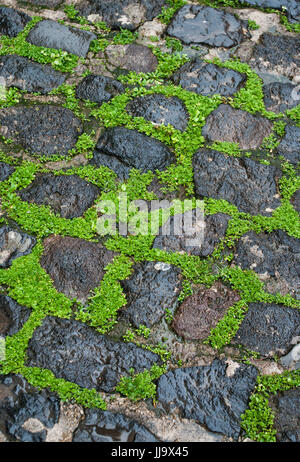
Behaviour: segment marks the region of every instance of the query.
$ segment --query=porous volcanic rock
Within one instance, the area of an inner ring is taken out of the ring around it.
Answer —
[[[90,163],[97,166],[104,165],[116,171],[120,178],[127,178],[129,175],[129,171],[133,168],[139,169],[144,172],[148,171],[163,170],[175,160],[174,156],[168,148],[160,141],[138,132],[138,131],[128,129],[124,127],[116,127],[106,129],[99,138],[93,158]]]
[[[293,194],[293,195],[291,199],[291,202],[297,212],[300,214],[300,189]]]
[[[98,37],[93,33],[88,31],[73,27],[66,26],[51,20],[42,20],[36,24],[36,25],[29,33],[26,39],[31,44],[41,47],[51,48],[63,50],[78,56],[81,57],[86,57],[91,41]]]
[[[176,129],[182,131],[186,129],[188,123],[189,115],[183,102],[178,97],[167,97],[157,94],[153,94],[135,98],[127,104],[126,109],[133,117],[141,117],[155,124],[171,125]]]
[[[285,135],[278,147],[278,153],[283,156],[293,164],[297,165],[300,161],[300,152],[299,148],[300,140],[300,127],[295,126],[287,124],[285,127]]]
[[[287,12],[287,16],[290,22],[300,22],[300,5],[298,0],[241,0],[239,2],[248,4],[262,8],[268,8],[277,9],[282,12],[283,10]]]
[[[143,45],[132,43],[133,44],[121,45],[110,45],[106,48],[105,52],[108,62],[113,66],[117,68],[124,69],[128,71],[133,71],[138,73],[142,72],[145,73],[154,72],[158,65],[158,61],[156,57],[151,50],[151,49]]]
[[[19,305],[15,300],[8,296],[0,293],[0,336],[13,335],[20,330],[30,316],[30,311],[27,307]]]
[[[249,398],[256,384],[257,370],[252,366],[215,359],[211,365],[181,368],[170,371],[159,378],[157,386],[157,396],[158,402],[169,414],[178,409],[182,418],[193,419],[207,427],[210,431],[222,433],[237,440],[240,433],[240,424],[241,416],[247,407]]]
[[[32,18],[28,15],[20,11],[18,11],[12,8],[4,7],[6,6],[0,6],[0,35],[5,35],[9,37],[15,37],[23,30],[26,25]]]
[[[270,216],[273,210],[280,206],[279,196],[277,192],[276,179],[280,174],[274,166],[261,164],[247,158],[241,158],[227,157],[223,154],[217,151],[206,149],[200,149],[195,154],[193,160],[195,189],[197,197],[211,197],[215,199],[223,199],[228,201],[235,205],[241,212],[250,213],[254,215],[259,214],[266,216]]]
[[[48,429],[52,428],[58,421],[60,414],[60,403],[58,397],[53,393],[46,390],[39,390],[30,385],[21,375],[9,374],[8,376],[0,375],[0,431],[4,434],[8,441],[35,442],[41,442],[45,441]],[[25,429],[24,426],[29,419],[34,419],[42,429],[34,432]]]
[[[15,87],[30,92],[38,92],[45,94],[56,88],[65,81],[66,76],[60,72],[55,70],[50,66],[37,63],[31,61],[27,58],[15,55],[8,55],[0,57],[0,77],[4,78],[6,83],[6,87]]]
[[[44,250],[40,262],[42,267],[47,271],[51,278],[56,289],[71,298],[77,298],[80,302],[85,302],[89,295],[90,291],[99,285],[104,275],[104,269],[113,259],[114,253],[97,243],[77,238],[57,236],[50,236],[44,240]]]
[[[111,98],[124,91],[124,86],[119,82],[109,77],[104,76],[100,75],[94,75],[90,74],[84,78],[76,88],[76,97],[81,99],[88,100],[99,103],[106,102],[110,100]]]
[[[259,147],[266,136],[270,135],[272,128],[272,123],[266,118],[259,116],[255,116],[243,110],[235,109],[228,105],[222,104],[211,113],[206,120],[206,123],[202,130],[202,134],[210,141],[224,141],[238,143],[242,150],[251,149],[255,149]]]
[[[86,409],[85,413],[85,417],[80,423],[74,434],[72,441],[75,442],[155,442],[159,441],[155,437],[147,428],[135,421],[119,413],[115,413],[108,411],[103,411],[96,409]]]
[[[69,109],[64,108],[52,105],[37,105],[30,107],[11,107],[0,110],[0,134],[8,138],[12,138],[15,142],[19,143],[25,148],[36,154],[49,156],[54,155],[63,155],[67,154],[69,150],[75,147],[78,137],[82,132],[82,125],[79,119],[77,119]]]
[[[63,0],[30,0],[27,2],[33,5],[51,8],[55,8],[63,2]]]
[[[177,310],[172,323],[172,327],[178,335],[188,340],[202,340],[208,337],[211,331],[224,316],[229,308],[240,299],[238,292],[230,289],[220,282],[216,282],[210,289],[203,289],[186,298]]]
[[[26,255],[31,251],[37,240],[32,236],[31,236],[16,228],[11,227],[6,225],[0,228],[0,268],[6,268],[10,266],[13,260],[21,256]]]
[[[274,304],[254,303],[250,303],[249,308],[232,342],[240,344],[251,350],[259,352],[263,356],[268,357],[277,356],[281,356],[287,353],[292,347],[293,339],[300,334],[300,314],[299,310]]]
[[[246,80],[246,76],[245,75],[233,70],[224,68],[211,63],[207,63],[199,58],[198,58],[186,63],[179,69],[175,73],[172,78],[175,84],[178,85],[187,90],[206,96],[210,96],[215,94],[219,94],[223,96],[231,96],[238,91]]]
[[[119,381],[120,377],[128,374],[129,369],[133,368],[138,373],[150,368],[153,364],[160,362],[158,355],[139,347],[132,343],[116,342],[104,335],[100,334],[92,328],[77,321],[52,317],[46,317],[41,326],[36,329],[29,343],[27,354],[27,365],[31,367],[40,367],[50,369],[58,377],[75,383],[83,387],[108,392],[112,392]]]
[[[136,263],[132,276],[127,280],[121,282],[127,299],[127,305],[122,311],[122,317],[131,322],[134,326],[138,327],[142,324],[149,328],[159,321],[165,313],[166,308],[171,308],[176,304],[181,287],[180,270],[174,266],[169,264],[154,262]]]
[[[174,16],[167,30],[169,35],[181,40],[188,45],[194,45],[205,44],[216,47],[231,47],[240,44],[247,34],[246,30],[247,28],[246,23],[238,19],[233,15],[223,10],[205,6],[186,4]]]
[[[75,175],[66,175],[56,176],[49,174],[39,174],[28,187],[19,191],[18,194],[22,200],[40,205],[48,205],[54,212],[59,214],[64,218],[72,218],[81,216],[88,208],[92,206],[100,192],[99,188]]]
[[[279,230],[268,233],[257,234],[253,231],[248,232],[240,238],[237,244],[233,263],[238,265],[243,269],[253,269],[265,283],[268,290],[272,292],[279,292],[283,294],[289,293],[296,296],[300,294],[300,248],[298,239],[290,236],[282,230]]]
[[[274,426],[277,431],[276,437],[277,441],[284,442],[300,442],[300,388],[295,388],[293,389],[287,390],[276,395],[271,396],[269,400],[269,404],[275,415]]]
[[[264,102],[267,110],[271,111],[276,113],[283,112],[294,107],[299,104],[300,96],[296,86],[289,83],[275,82],[271,83],[263,86],[264,98]]]
[[[4,162],[0,162],[0,181],[4,181],[5,180],[14,172],[15,168],[12,166]]]

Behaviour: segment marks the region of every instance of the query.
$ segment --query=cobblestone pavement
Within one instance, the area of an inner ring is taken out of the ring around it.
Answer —
[[[202,1],[168,0],[27,0],[6,0],[0,4],[0,413],[0,441],[161,441],[165,442],[240,441],[300,441],[300,249],[299,245],[300,37],[300,6],[298,0],[206,0]],[[204,241],[189,245],[188,232],[176,233],[176,226],[188,216],[195,221],[204,203]],[[120,227],[117,233],[102,233],[117,209]],[[124,218],[124,204],[131,207]]]

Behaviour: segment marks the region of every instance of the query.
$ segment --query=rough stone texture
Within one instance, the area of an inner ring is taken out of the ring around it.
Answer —
[[[268,8],[277,9],[282,12],[284,8],[287,12],[287,16],[290,22],[300,22],[300,5],[298,0],[239,0],[243,3],[245,3],[262,8]]]
[[[87,409],[85,413],[85,418],[80,423],[78,428],[74,433],[73,442],[158,442],[159,440],[142,425],[135,421],[121,414],[107,411],[103,411],[95,409]]]
[[[15,168],[12,166],[4,162],[0,162],[0,181],[4,181],[5,180],[14,172]]]
[[[246,27],[244,23],[231,14],[219,9],[204,6],[187,4],[183,6],[174,16],[167,30],[168,34],[182,40],[185,44],[190,45],[206,44],[216,47],[231,47],[237,45],[242,42],[246,33]]]
[[[124,127],[113,127],[105,130],[99,139],[96,148],[91,164],[99,166],[104,165],[116,171],[120,178],[125,178],[129,176],[129,171],[133,168],[137,168],[144,172],[149,170],[154,171],[157,169],[162,170],[171,164],[175,159],[170,150],[160,141],[133,130],[128,129]]]
[[[146,21],[150,21],[161,12],[162,7],[166,5],[166,2],[161,0],[107,0],[103,1],[93,0],[85,0],[77,7],[82,15],[87,16],[91,14],[98,14],[112,29],[119,28],[133,30]]]
[[[59,400],[55,394],[45,390],[40,391],[29,384],[24,378],[19,375],[10,374],[5,376],[0,375],[0,430],[6,437],[8,441],[35,442],[42,442],[46,439],[46,428],[52,428],[59,418]],[[26,422],[30,419],[35,419],[40,425],[38,426],[45,429],[32,432],[26,429]]]
[[[229,308],[240,299],[238,292],[231,290],[220,282],[216,282],[210,289],[203,289],[186,298],[180,306],[176,313],[172,323],[172,327],[178,335],[189,340],[202,340],[208,337],[211,331],[224,316]]]
[[[279,173],[274,166],[259,164],[248,158],[241,158],[227,157],[223,154],[213,150],[201,149],[196,152],[193,161],[195,187],[197,197],[211,197],[215,199],[224,199],[232,203],[242,212],[249,213],[254,215],[259,214],[266,216],[270,216],[273,210],[280,206],[280,201],[277,193],[276,180]]]
[[[64,218],[72,218],[82,216],[87,209],[92,206],[100,192],[99,188],[75,175],[70,175],[54,176],[50,174],[40,174],[35,179],[28,187],[19,191],[18,193],[22,200],[40,205],[48,205],[54,212],[59,214]]]
[[[111,98],[124,91],[124,86],[119,82],[109,77],[104,76],[100,75],[93,75],[91,74],[84,78],[76,88],[76,97],[79,98],[92,101],[94,102],[101,103],[109,101]]]
[[[149,368],[155,363],[159,362],[159,356],[147,350],[138,347],[132,343],[116,342],[101,334],[84,324],[77,321],[50,317],[46,317],[41,326],[37,328],[29,343],[27,354],[28,358],[27,365],[31,367],[43,367],[51,370],[56,376],[75,383],[89,389],[93,388],[107,392],[112,392],[122,376],[127,375],[130,368],[134,368],[137,373]]]
[[[122,311],[122,317],[131,322],[134,326],[138,327],[142,324],[149,328],[159,321],[165,313],[166,308],[170,309],[175,306],[181,289],[180,272],[178,268],[168,264],[153,262],[140,263],[135,265],[133,274],[129,279],[122,282],[127,301],[127,305]]]
[[[176,130],[184,131],[187,127],[189,116],[184,104],[178,97],[167,97],[157,94],[153,94],[135,98],[127,104],[126,109],[133,117],[141,117],[155,124],[172,125]]]
[[[300,101],[300,97],[296,91],[296,86],[289,83],[274,82],[263,86],[264,98],[264,102],[267,110],[272,111],[276,113],[283,112],[294,107],[298,105]]]
[[[11,227],[6,225],[0,228],[0,268],[6,268],[10,266],[13,260],[21,256],[26,255],[31,252],[32,249],[36,242],[36,239],[32,236],[31,236],[16,228]]]
[[[233,263],[238,265],[243,269],[253,269],[265,283],[268,290],[272,292],[279,292],[283,294],[289,293],[296,297],[300,296],[300,263],[299,265],[300,254],[299,239],[290,236],[280,229],[267,234],[257,234],[252,231],[245,234],[238,242],[236,248],[235,256]]]
[[[20,305],[14,300],[10,297],[6,295],[0,294],[0,336],[13,335],[20,330],[25,323],[29,317],[30,313],[29,309],[25,307]]]
[[[65,80],[66,76],[60,72],[56,71],[50,66],[33,62],[26,58],[15,55],[0,56],[0,77],[4,78],[6,83],[6,87],[16,87],[22,90],[25,90],[29,92],[38,92],[45,94],[62,84]]]
[[[60,5],[63,1],[64,0],[29,0],[28,3],[29,3],[36,6],[41,6],[51,8],[55,8]]]
[[[206,120],[206,123],[202,130],[202,134],[210,141],[226,141],[240,144],[239,145],[242,150],[250,149],[257,149],[262,143],[263,139],[271,133],[272,127],[272,123],[267,119],[263,117],[250,114],[246,111],[235,109],[228,105],[222,104],[210,114]]]
[[[130,71],[147,73],[154,72],[158,65],[158,61],[156,57],[153,53],[150,48],[139,44],[130,44],[126,45],[110,45],[106,48],[105,53],[109,63],[115,67],[123,69]]]
[[[29,33],[26,40],[33,45],[63,50],[81,57],[86,57],[91,41],[97,38],[97,36],[91,32],[72,27],[66,26],[51,20],[42,20]]]
[[[287,355],[280,358],[280,364],[290,370],[295,370],[300,369],[300,343],[295,346],[292,349]],[[300,340],[300,336],[297,340],[298,341]]]
[[[291,202],[297,212],[300,214],[300,189],[293,194],[293,195],[291,199]]]
[[[300,442],[300,388],[295,388],[283,392],[273,396],[269,400],[269,404],[275,414],[274,426],[277,431],[276,437],[277,441],[284,442]]]
[[[15,37],[23,30],[26,25],[32,18],[28,15],[22,12],[7,7],[1,6],[0,9],[0,35],[5,35],[9,37]]]
[[[205,424],[209,430],[222,433],[237,440],[240,432],[240,418],[247,406],[249,398],[255,386],[257,371],[253,366],[235,363],[228,364],[224,361],[216,359],[211,365],[200,367],[190,367],[172,370],[159,378],[157,386],[157,393],[158,401],[168,413],[178,409],[184,418],[194,419],[201,424]]]
[[[12,138],[16,142],[21,144],[24,148],[29,150],[33,153],[49,156],[56,154],[61,155],[67,154],[69,150],[75,147],[78,137],[82,131],[82,126],[80,120],[74,117],[73,113],[68,109],[52,105],[36,105],[32,107],[12,107],[0,110],[0,134],[8,138]]]
[[[59,292],[62,292],[70,298],[77,298],[80,302],[85,302],[90,294],[90,291],[99,285],[104,275],[104,269],[107,265],[113,259],[114,253],[99,244],[72,237],[50,236],[44,240],[44,251],[40,261],[41,265],[48,273],[52,279],[55,287]]]
[[[239,90],[241,86],[245,83],[246,79],[245,75],[235,71],[217,66],[217,65],[205,62],[199,58],[193,60],[184,64],[173,76],[174,83],[181,86],[185,89],[202,95],[209,96],[216,94],[219,94],[223,96],[231,96]]]
[[[291,347],[293,338],[300,334],[300,314],[299,310],[274,304],[254,303],[250,303],[249,308],[238,330],[234,339],[234,343],[241,344],[251,350],[256,351],[266,357],[271,357],[275,355],[281,356],[287,353]]]
[[[300,139],[300,127],[295,126],[291,125],[285,125],[285,135],[278,147],[278,153],[283,156],[293,164],[297,165],[300,161],[300,153],[299,149]]]

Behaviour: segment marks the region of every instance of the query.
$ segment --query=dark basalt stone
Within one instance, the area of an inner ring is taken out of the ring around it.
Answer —
[[[4,162],[0,162],[0,181],[4,181],[5,180],[14,172],[15,168],[12,166]]]
[[[246,34],[246,23],[238,19],[233,15],[223,10],[205,6],[185,4],[174,16],[167,30],[168,34],[181,40],[188,45],[192,45],[205,44],[216,47],[231,47],[240,44]]]
[[[300,127],[289,125],[285,125],[285,135],[278,147],[278,154],[283,156],[293,164],[297,165],[300,161],[300,152],[299,148],[300,140]]]
[[[82,15],[87,16],[91,14],[99,14],[104,22],[114,29],[120,28],[134,30],[146,21],[150,21],[161,12],[163,6],[167,6],[165,0],[135,0],[134,2],[131,0],[85,0],[77,6],[76,6]]]
[[[41,265],[48,273],[52,279],[55,287],[58,291],[63,293],[70,298],[77,298],[80,302],[85,302],[90,294],[90,291],[99,285],[105,273],[104,268],[113,260],[114,253],[97,243],[87,241],[77,238],[57,236],[50,236],[44,240],[44,251],[40,261]]]
[[[298,105],[300,101],[300,96],[296,90],[296,86],[289,83],[274,82],[263,86],[264,98],[264,102],[267,110],[277,113],[283,112],[294,107]]]
[[[133,44],[123,45],[111,45],[107,47],[105,52],[108,62],[113,66],[117,68],[135,72],[139,73],[141,72],[145,73],[154,72],[158,65],[158,61],[156,57],[153,53],[149,47],[134,43]]]
[[[92,206],[100,192],[99,188],[75,175],[68,175],[56,176],[49,174],[40,174],[35,179],[28,187],[19,191],[18,194],[22,200],[40,205],[48,205],[56,213],[60,214],[64,218],[72,218],[82,216],[87,209]]]
[[[153,243],[153,248],[158,248],[170,252],[186,252],[190,254],[205,257],[211,255],[216,245],[225,235],[230,216],[220,213],[214,215],[206,216],[202,221],[202,215],[197,216],[197,211],[193,210],[182,214],[178,214],[170,217],[160,229],[158,234]],[[192,229],[189,230],[185,228],[190,223],[192,223]]]
[[[211,331],[224,316],[229,308],[240,299],[238,292],[231,290],[220,282],[216,282],[210,289],[203,289],[186,298],[180,306],[176,313],[172,323],[172,327],[178,335],[189,340],[202,340],[208,337]]]
[[[0,336],[13,335],[21,329],[29,317],[30,315],[30,310],[24,306],[19,305],[18,303],[8,296],[0,294]]]
[[[147,428],[135,421],[121,414],[108,411],[103,411],[95,409],[86,409],[85,414],[85,418],[80,422],[79,426],[75,432],[72,441],[75,442],[157,442],[159,441]]]
[[[27,354],[28,360],[26,364],[30,367],[39,367],[50,369],[56,376],[77,384],[83,387],[108,392],[112,392],[122,376],[127,375],[129,370],[134,367],[136,374],[150,368],[155,363],[160,362],[158,355],[130,343],[116,342],[101,334],[84,324],[77,321],[52,317],[46,317],[41,326],[36,329],[29,343]]]
[[[127,299],[127,305],[122,311],[122,317],[131,322],[134,326],[139,327],[141,324],[150,327],[159,321],[165,314],[166,307],[170,308],[176,304],[181,287],[180,270],[172,265],[154,262],[140,263],[135,265],[133,275],[127,280],[121,282]]]
[[[157,388],[157,395],[158,403],[165,409],[168,414],[178,409],[182,418],[193,419],[206,426],[209,430],[224,434],[237,440],[240,433],[240,426],[241,416],[247,407],[249,398],[255,386],[257,374],[257,370],[252,366],[237,363],[229,364],[222,360],[215,359],[211,365],[198,367],[189,367],[173,370],[161,376],[158,381]]]
[[[300,189],[294,193],[294,194],[291,199],[291,202],[297,212],[300,214]]]
[[[81,57],[86,57],[91,41],[97,38],[97,36],[91,32],[73,27],[66,26],[51,20],[44,20],[37,23],[37,24],[29,33],[26,40],[30,43],[37,46],[42,46],[48,48],[60,49]]]
[[[148,171],[163,170],[175,161],[175,157],[168,148],[160,141],[138,132],[124,127],[107,128],[100,137],[96,146],[96,151],[93,158],[90,163],[97,166],[104,165],[115,171],[121,179],[128,177],[131,169],[134,168],[139,169],[144,172]]]
[[[298,0],[240,0],[241,3],[245,3],[249,5],[257,6],[261,8],[269,8],[276,9],[283,12],[283,8],[287,12],[287,16],[290,22],[300,22],[300,5]]]
[[[12,138],[16,142],[21,144],[24,148],[29,150],[34,154],[50,156],[55,154],[58,155],[66,155],[71,149],[75,147],[78,137],[82,132],[82,125],[79,119],[75,118],[72,112],[68,109],[51,105],[36,105],[32,107],[11,107],[0,110],[0,134],[8,138]]]
[[[250,303],[249,308],[234,338],[233,343],[241,344],[252,351],[256,351],[266,357],[281,356],[287,353],[292,347],[294,337],[299,336],[300,332],[300,314],[299,310],[274,304],[254,303]]]
[[[11,226],[4,226],[0,228],[0,268],[6,268],[10,266],[13,260],[21,256],[27,255],[32,249],[36,242],[36,239],[32,236],[31,236],[16,228],[12,228]]]
[[[261,145],[265,137],[271,133],[272,127],[272,123],[266,118],[259,116],[255,116],[243,110],[235,109],[228,105],[222,104],[216,109],[210,113],[202,130],[202,135],[211,141],[226,141],[236,143],[238,143],[242,150],[255,149]]]
[[[58,421],[60,414],[60,403],[58,398],[54,393],[44,390],[40,391],[32,386],[20,375],[9,374],[8,376],[0,375],[0,430],[9,441],[34,442],[44,442],[47,435],[47,430],[53,427]],[[29,418],[37,419],[46,428],[40,431],[34,432],[29,431],[23,428],[23,426]]]
[[[76,88],[76,97],[81,99],[88,100],[99,103],[106,102],[110,100],[111,98],[124,91],[124,86],[119,82],[109,77],[104,76],[100,75],[89,75],[84,78]]]
[[[284,442],[300,442],[300,388],[294,388],[272,396],[269,400],[269,404],[275,416],[274,422],[274,426],[277,431],[276,436],[277,441]]]
[[[22,12],[15,10],[16,9],[0,6],[0,35],[5,35],[9,37],[15,37],[23,30],[26,25],[32,18],[26,14]]]
[[[0,77],[4,78],[7,87],[15,87],[30,92],[38,92],[45,94],[56,88],[65,81],[66,76],[60,72],[56,71],[50,66],[33,62],[26,58],[15,55],[9,55],[0,57]]]
[[[251,231],[242,236],[238,242],[236,248],[235,257],[233,262],[238,265],[243,269],[252,269],[262,277],[269,291],[300,295],[300,254],[299,239],[290,236],[280,229],[267,234],[257,234]]]
[[[60,5],[63,1],[64,0],[28,0],[28,3],[32,4],[32,5],[45,7],[50,8],[55,8]]]
[[[238,72],[228,69],[220,67],[214,64],[204,62],[199,58],[195,58],[193,61],[185,63],[173,76],[174,83],[189,91],[206,96],[210,96],[215,94],[219,94],[223,96],[231,96],[239,90],[246,80],[246,76]]]
[[[201,149],[196,152],[193,160],[195,189],[198,197],[211,197],[215,199],[223,199],[228,201],[235,205],[242,212],[249,213],[253,215],[260,214],[266,216],[270,216],[273,210],[280,206],[280,201],[277,193],[276,178],[279,173],[275,167],[254,162],[253,160],[246,158],[241,158],[227,157],[221,153],[213,150],[205,149]]]
[[[157,94],[153,94],[135,98],[127,104],[126,109],[133,117],[141,117],[155,124],[163,125],[167,126],[168,124],[172,125],[175,129],[182,131],[186,129],[188,123],[189,115],[183,102],[178,97],[167,97]]]

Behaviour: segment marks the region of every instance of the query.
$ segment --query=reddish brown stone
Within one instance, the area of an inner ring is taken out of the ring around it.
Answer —
[[[238,292],[231,290],[220,282],[216,282],[211,288],[202,290],[188,297],[180,306],[174,318],[172,325],[177,334],[189,340],[201,340],[209,336],[211,329],[214,328],[223,317],[229,308],[240,299]]]

